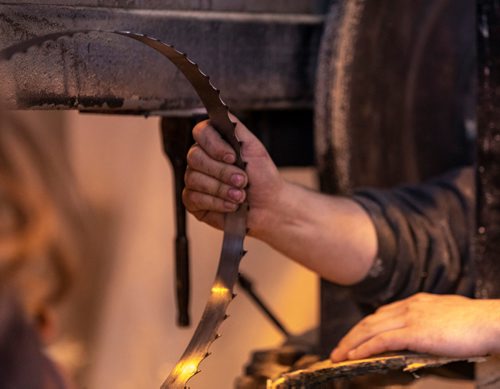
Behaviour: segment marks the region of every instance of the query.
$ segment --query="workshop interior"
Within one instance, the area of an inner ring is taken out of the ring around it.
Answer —
[[[500,2],[496,0],[232,0],[85,0],[0,1],[0,232],[6,248],[0,248],[0,379],[18,388],[239,388],[362,388],[406,386],[412,388],[474,388],[474,360],[442,359],[404,353],[342,370],[327,361],[330,351],[367,310],[352,298],[350,289],[326,281],[261,242],[245,236],[244,218],[231,271],[218,265],[227,259],[229,234],[199,222],[185,211],[182,199],[187,152],[193,143],[191,129],[206,117],[222,126],[221,135],[237,143],[229,113],[233,113],[260,139],[287,180],[328,194],[349,195],[361,187],[389,188],[401,184],[415,184],[462,165],[492,166],[500,152],[487,141],[500,125]],[[500,264],[494,259],[500,248],[491,243],[495,233],[477,233],[475,260],[488,295],[493,297]],[[497,206],[488,200],[500,181],[493,167],[479,179],[477,225],[499,222],[488,216]],[[221,291],[229,293],[229,299],[219,306],[211,299]]]

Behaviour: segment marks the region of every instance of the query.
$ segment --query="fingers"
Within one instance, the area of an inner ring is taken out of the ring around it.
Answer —
[[[231,183],[241,183],[238,185],[229,185],[219,180],[189,168],[185,172],[185,186],[187,189],[211,195],[224,200],[238,204],[244,202],[247,192],[237,187],[246,182],[243,176],[235,180],[234,178],[230,178]]]
[[[223,140],[218,132],[210,125],[208,121],[202,121],[193,128],[193,138],[211,158],[224,163],[231,164],[235,162],[236,158],[235,152],[229,144]]]
[[[246,143],[250,143],[251,144],[256,142],[260,144],[260,142],[256,136],[235,116],[233,114],[229,114],[230,118],[232,122],[236,123],[236,127],[235,130],[237,138],[244,144]]]
[[[190,212],[206,211],[217,212],[231,212],[236,210],[239,204],[243,202],[246,197],[246,193],[243,189],[247,184],[247,176],[243,171],[235,166],[212,159],[200,146],[195,145],[190,150],[188,154],[188,167],[185,174],[185,188],[183,194],[183,200],[187,210]]]
[[[192,213],[198,212],[219,212],[223,213],[232,212],[238,208],[238,204],[228,201],[203,193],[195,191],[185,189],[183,192],[183,200],[187,210]],[[201,218],[196,215],[200,220],[203,218]]]
[[[193,130],[193,135],[194,139],[207,154],[212,158],[218,161],[233,164],[236,159],[236,154],[232,148],[220,135],[213,126],[211,126],[209,121],[204,121],[197,124]],[[250,158],[269,157],[267,151],[258,138],[242,123],[233,115],[229,114],[231,119],[236,124],[235,131],[237,139],[242,143],[241,151],[243,159]]]
[[[400,310],[388,311],[380,313],[378,312],[365,318],[352,328],[346,336],[342,339],[338,345],[332,352],[330,358],[335,362],[341,361],[348,358],[350,352],[362,344],[368,341],[372,338],[382,333],[402,328],[406,325],[405,315],[402,315],[404,308]]]
[[[245,172],[232,164],[236,161],[236,155],[231,146],[224,141],[216,130],[210,125],[208,121],[204,121],[195,126],[193,130],[193,137],[197,143],[189,150],[187,157],[188,167],[185,174],[185,188],[183,192],[183,200],[187,210],[200,220],[220,228],[223,213],[235,211],[246,198],[246,193],[244,189],[248,183],[248,178]],[[237,126],[244,126],[238,122]],[[242,131],[248,131],[245,127]]]
[[[197,171],[213,178],[225,184],[238,188],[242,188],[246,186],[247,182],[247,177],[245,172],[237,167],[214,159],[199,145],[195,145],[189,150],[187,158],[188,166],[191,171]],[[193,185],[194,181],[191,181],[191,185]],[[197,190],[202,188],[192,188]]]
[[[406,340],[397,338],[402,332],[397,331],[411,328],[422,307],[422,303],[426,305],[435,298],[432,294],[423,293],[419,293],[406,299],[391,303],[381,307],[373,314],[366,317],[353,327],[332,352],[330,358],[335,362],[341,361],[346,359],[361,358],[385,351],[387,347],[391,350],[401,349],[400,342]]]
[[[388,331],[377,335],[348,352],[347,357],[349,359],[362,359],[374,355],[389,351],[403,350],[412,348],[411,345],[411,335],[406,328]]]
[[[194,211],[196,212],[192,212],[192,213],[197,219],[206,223],[216,228],[223,229],[224,225],[224,216],[222,213],[206,211]]]

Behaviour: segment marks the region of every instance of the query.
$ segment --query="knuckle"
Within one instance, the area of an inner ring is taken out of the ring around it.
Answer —
[[[194,212],[193,214],[197,220],[202,222],[205,221],[206,218],[208,214],[208,211],[197,211],[199,212]]]
[[[222,182],[218,181],[216,191],[216,195],[220,197],[224,197],[226,195],[225,190],[225,186]]]
[[[231,167],[227,165],[222,164],[219,169],[217,176],[219,180],[224,182],[227,181],[228,181],[230,174]]]
[[[209,199],[211,209],[218,209],[219,207],[219,201],[218,199],[214,197],[210,197],[210,201]]]
[[[208,125],[208,123],[207,119],[196,124],[193,128],[192,133],[195,140],[200,139],[203,135]]]
[[[378,316],[375,314],[371,314],[367,316],[359,323],[361,323],[363,327],[367,328],[371,327],[373,322],[377,319]]]
[[[185,202],[190,203],[192,199],[193,193],[193,192],[187,189],[184,189],[182,193],[182,197]]]
[[[369,319],[367,318],[365,319],[363,319],[358,325],[361,329],[365,330],[369,328],[370,326]]]
[[[384,305],[380,306],[376,309],[375,314],[383,313],[391,309],[391,306],[389,305]]]
[[[184,189],[182,193],[182,197],[183,203],[188,211],[191,211],[193,207],[192,206],[191,195],[192,197],[191,191]]]
[[[421,292],[415,295],[414,301],[419,302],[427,300],[429,295],[427,293]]]
[[[195,192],[190,190],[185,190],[183,193],[183,199],[187,209],[192,212],[192,211],[196,211],[202,209],[203,209],[203,204],[200,203],[199,195]]]
[[[193,185],[193,174],[191,170],[186,170],[185,174],[184,175],[184,182],[186,187],[192,187]]]
[[[390,348],[392,342],[391,337],[389,334],[385,333],[379,336],[377,340],[378,345],[384,350],[386,350]]]
[[[198,145],[193,145],[189,150],[186,157],[188,165],[191,166],[195,166],[199,163],[200,155],[200,151],[201,151]]]

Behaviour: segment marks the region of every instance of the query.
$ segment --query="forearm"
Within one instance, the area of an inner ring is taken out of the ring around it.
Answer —
[[[489,334],[486,348],[489,347],[488,354],[500,356],[500,299],[490,299],[488,300],[475,300],[483,305],[482,309],[485,313],[485,317],[484,322],[489,330],[488,333]]]
[[[363,279],[371,267],[377,250],[377,237],[370,218],[361,206],[351,200],[319,194],[284,181],[264,147],[252,133],[234,118],[237,123],[236,133],[242,144],[242,156],[247,165],[244,171],[233,165],[235,158],[234,151],[207,122],[202,122],[193,129],[193,136],[196,142],[187,155],[188,167],[185,177],[186,187],[182,195],[186,209],[199,219],[217,228],[224,228],[224,214],[232,212],[247,199],[250,206],[247,222],[249,234],[263,241],[329,280],[343,284],[353,284]]]
[[[356,300],[364,305],[375,308],[388,302],[399,300],[419,292],[443,294],[460,294],[466,296],[474,296],[474,282],[470,256],[470,249],[473,226],[474,196],[473,171],[467,168],[454,171],[423,184],[383,190],[374,189],[357,192],[355,198],[367,211],[376,226],[378,238],[377,263],[370,275],[353,289]]]
[[[251,229],[250,234],[264,242],[327,279],[340,284],[349,285],[359,282],[364,278],[372,266],[377,250],[377,238],[374,225],[365,210],[356,202],[347,198],[324,195],[290,183],[285,182],[274,200],[273,207],[261,212],[266,214],[258,218],[259,223]]]

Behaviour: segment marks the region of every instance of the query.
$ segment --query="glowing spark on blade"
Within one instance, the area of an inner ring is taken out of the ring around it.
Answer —
[[[212,293],[218,295],[222,296],[226,295],[230,292],[229,289],[223,286],[219,285],[214,285],[211,290]]]
[[[179,368],[180,371],[178,375],[181,380],[187,380],[198,372],[198,368],[197,363],[188,360],[183,364]]]

